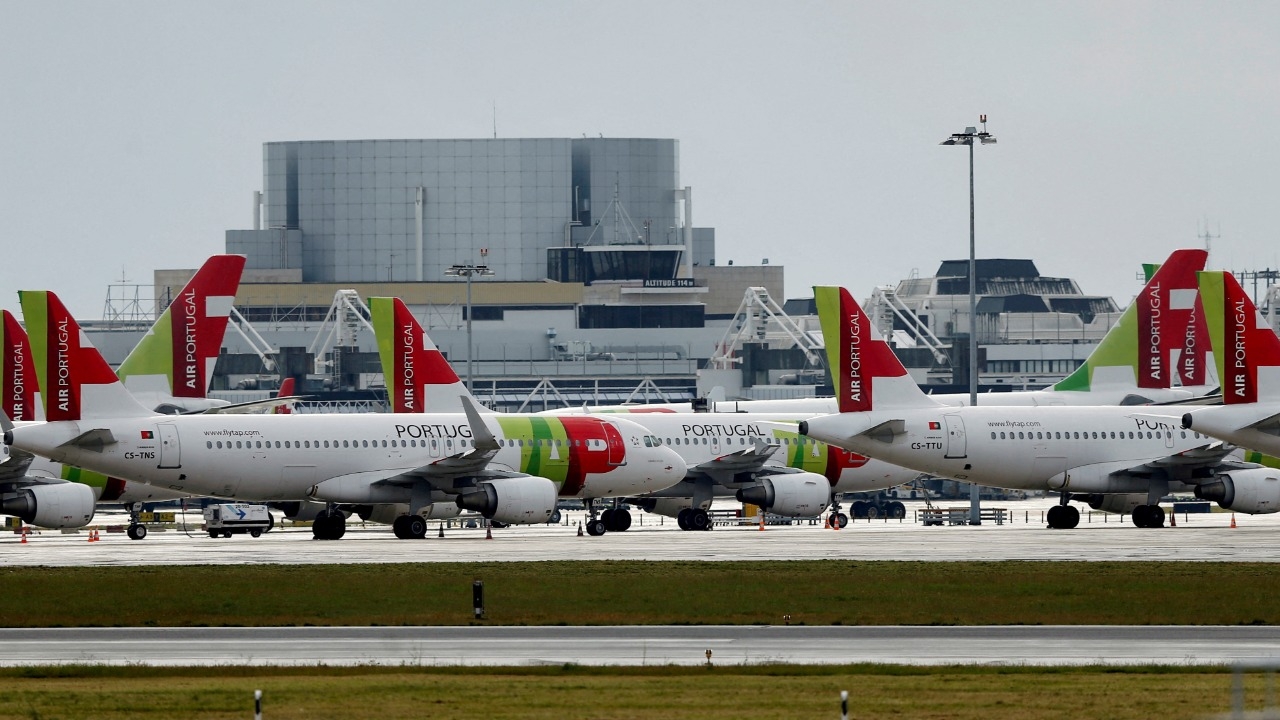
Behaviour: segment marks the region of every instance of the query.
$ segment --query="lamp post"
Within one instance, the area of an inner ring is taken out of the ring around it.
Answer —
[[[472,329],[472,304],[471,281],[473,275],[492,276],[496,273],[486,265],[462,264],[455,264],[443,272],[448,277],[464,277],[466,281],[466,308],[467,356],[466,383],[468,391],[472,391],[472,360],[473,352]]]
[[[939,144],[944,145],[967,145],[969,149],[970,229],[968,270],[969,290],[969,358],[968,369],[971,407],[977,405],[977,385],[978,381],[977,362],[976,317],[976,281],[974,187],[974,145],[979,143],[984,145],[996,143],[996,138],[986,130],[987,117],[984,113],[979,118],[983,128],[981,132],[971,126],[961,133],[954,133]],[[971,484],[970,498],[971,502],[970,524],[980,524],[979,493],[977,484]]]

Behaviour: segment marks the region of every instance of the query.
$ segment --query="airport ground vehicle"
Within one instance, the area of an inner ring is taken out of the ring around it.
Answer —
[[[274,519],[266,505],[240,503],[222,503],[206,506],[203,511],[206,528],[211,538],[230,537],[234,534],[248,534],[255,538],[274,528]]]

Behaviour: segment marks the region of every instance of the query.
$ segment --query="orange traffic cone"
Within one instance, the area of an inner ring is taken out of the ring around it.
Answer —
[[[21,536],[20,544],[27,544],[28,542],[27,536],[28,534],[27,528],[25,526],[21,528],[20,534]]]
[[[88,537],[87,542],[91,543],[95,541],[94,536],[94,532],[91,528],[88,533]]]
[[[765,517],[764,512],[761,507],[757,512],[759,520],[759,524],[758,528],[760,532],[765,530]]]
[[[492,538],[491,525],[486,523],[486,538],[484,539],[491,540]]]
[[[1170,520],[1170,527],[1177,527],[1176,518],[1176,511],[1171,511],[1169,516]]]
[[[580,523],[579,521],[577,531],[577,535],[578,537],[582,537],[584,535],[582,525],[581,521]]]
[[[1232,513],[1230,524],[1230,529],[1235,529],[1237,526],[1235,515],[1236,514]]]

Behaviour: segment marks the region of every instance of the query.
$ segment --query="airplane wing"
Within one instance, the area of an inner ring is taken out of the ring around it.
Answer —
[[[1231,459],[1227,457],[1236,450],[1236,446],[1217,441],[1152,460],[1111,474],[1116,475],[1125,475],[1137,477],[1163,477],[1189,484],[1194,484],[1213,479],[1210,471],[1219,472],[1228,470],[1261,467],[1256,464]]]
[[[758,473],[764,468],[766,463],[781,446],[757,441],[751,446],[688,468],[687,475],[707,475],[721,484],[730,484],[735,475],[742,473]]]
[[[472,400],[466,397],[461,397],[472,431],[472,446],[463,452],[438,459],[421,466],[353,473],[325,480],[339,485],[347,482],[410,487],[426,482],[432,489],[453,494],[472,489],[479,481],[503,478],[528,477],[527,473],[520,472],[490,465],[500,446]]]
[[[292,395],[283,397],[277,397],[208,408],[203,410],[198,410],[182,414],[241,414],[254,413],[265,410],[273,410],[279,407],[291,407],[301,401],[305,400],[308,396]]]

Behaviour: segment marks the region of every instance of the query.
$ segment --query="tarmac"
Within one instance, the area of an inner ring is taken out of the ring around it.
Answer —
[[[484,528],[445,527],[441,539],[438,521],[432,521],[425,540],[396,540],[388,526],[349,521],[346,536],[338,541],[315,541],[308,526],[278,527],[256,539],[244,534],[216,540],[199,531],[200,514],[188,511],[189,531],[153,529],[145,540],[131,541],[120,530],[124,515],[100,515],[95,521],[101,541],[88,543],[89,532],[35,531],[24,544],[13,532],[0,533],[0,566],[106,566],[273,563],[302,564],[574,560],[690,560],[707,561],[833,559],[937,561],[1053,560],[1058,561],[1192,561],[1271,562],[1280,557],[1280,515],[1235,515],[1234,529],[1230,512],[1178,514],[1176,527],[1141,530],[1119,516],[1096,512],[1084,515],[1076,530],[1051,530],[1040,519],[1052,500],[984,503],[984,507],[1008,509],[1009,522],[927,527],[911,520],[917,503],[910,503],[906,520],[858,520],[839,531],[806,522],[788,525],[720,525],[707,532],[680,531],[673,520],[633,510],[634,524],[628,531],[596,537],[577,534],[584,513],[572,511],[560,525],[516,526],[493,530],[489,540]]]

